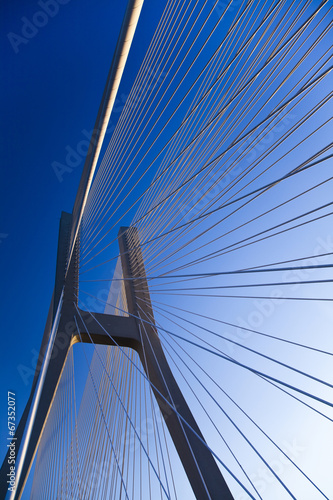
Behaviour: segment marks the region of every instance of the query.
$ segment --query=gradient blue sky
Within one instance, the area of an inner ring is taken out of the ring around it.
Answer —
[[[119,0],[72,0],[63,5],[58,4],[59,9],[54,17],[48,16],[46,24],[35,32],[24,31],[27,21],[38,20],[43,23],[43,17],[33,17],[42,10],[37,1],[3,1],[0,6],[1,32],[1,145],[1,222],[0,227],[1,323],[1,365],[0,369],[1,385],[0,399],[1,461],[4,454],[7,434],[7,391],[16,392],[18,419],[21,415],[28,397],[34,369],[53,289],[60,215],[62,210],[71,212],[84,161],[82,141],[88,140],[85,133],[93,128],[127,2]],[[142,11],[140,24],[113,116],[111,126],[115,124],[161,13],[161,7],[157,5],[154,11],[147,4]],[[61,183],[53,168],[54,161],[65,165],[67,152],[75,150],[76,154],[72,159],[75,168],[63,174]],[[26,43],[12,36],[8,37],[9,33],[32,36]]]
[[[1,325],[1,386],[0,401],[1,459],[5,452],[5,440],[7,436],[7,391],[16,392],[17,418],[21,415],[28,397],[34,369],[53,289],[59,224],[61,210],[71,212],[85,157],[80,149],[93,127],[126,5],[125,1],[115,0],[64,0],[54,17],[48,16],[45,26],[41,27],[15,49],[7,36],[11,32],[21,36],[23,27],[42,10],[38,2],[5,0],[0,5],[2,70],[0,78],[2,84],[1,101],[3,119],[1,125],[1,155],[2,161],[0,247],[2,320]],[[146,2],[120,90],[110,126],[114,126],[147,48],[165,2]],[[295,321],[295,307],[286,304],[277,307],[273,318],[268,318],[265,323],[278,333],[283,320]],[[69,151],[71,155],[67,162],[73,161],[72,172],[64,173],[61,183],[53,168],[54,162],[65,164]],[[231,370],[229,383],[233,390],[246,397],[245,382]],[[298,330],[309,339],[318,322],[310,325],[303,316],[300,307]],[[260,249],[268,262],[280,257],[280,248],[270,243]],[[292,426],[281,423],[281,435],[294,436],[303,425],[295,420]],[[314,233],[308,247],[314,248],[317,236],[324,239],[328,236],[327,223]],[[294,239],[286,237],[287,244],[302,247],[295,234]],[[253,305],[242,311],[244,317],[251,316]],[[237,314],[237,304],[233,303],[227,313]],[[219,301],[211,301],[211,308],[219,311]],[[312,451],[310,443],[304,455],[308,461]],[[260,409],[255,408],[258,420],[261,418]],[[254,407],[249,391],[248,403]],[[323,316],[332,313],[326,307]],[[281,200],[285,195],[284,186],[281,190]]]

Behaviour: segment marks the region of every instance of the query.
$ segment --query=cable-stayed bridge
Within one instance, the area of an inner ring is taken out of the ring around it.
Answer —
[[[332,337],[332,231],[331,58],[332,3],[328,1],[230,1],[168,1],[104,156],[99,155],[143,2],[136,0],[129,3],[98,115],[72,214],[61,214],[56,281],[41,349],[45,361],[36,373],[30,397],[16,436],[21,449],[16,471],[16,488],[8,498],[24,498],[26,481],[31,481],[31,499],[176,498],[292,498],[301,499],[332,498],[333,488],[328,474],[332,451]],[[7,456],[2,467],[2,492],[6,495]]]

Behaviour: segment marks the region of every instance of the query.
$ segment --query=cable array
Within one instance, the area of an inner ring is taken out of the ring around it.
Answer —
[[[150,379],[145,349],[141,356],[113,340],[111,347],[93,345],[93,324],[86,324],[79,310],[131,317],[139,324],[142,345],[149,343],[149,328],[156,328],[167,361],[204,437],[205,443],[235,498],[271,499],[332,498],[325,462],[319,471],[316,462],[329,455],[332,444],[333,399],[331,321],[333,246],[331,226],[332,208],[332,61],[333,52],[330,37],[333,7],[329,1],[255,0],[200,2],[168,1],[95,177],[81,224],[78,301],[73,310],[78,335],[86,331],[92,345],[81,343],[70,350],[39,447],[31,498],[124,499],[195,498],[156,398],[158,391]],[[118,247],[119,227],[137,228],[139,243],[128,229],[131,249],[122,254]],[[123,276],[121,259],[140,250],[144,262],[131,265],[132,277]],[[138,297],[136,313],[131,312],[126,300],[125,281],[130,281]],[[171,392],[163,404],[176,414],[183,429],[190,427],[173,403]],[[112,340],[112,330],[104,333]]]

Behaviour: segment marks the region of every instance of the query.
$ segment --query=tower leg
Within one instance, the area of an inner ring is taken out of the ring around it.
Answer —
[[[207,447],[203,436],[192,414],[172,373],[164,352],[154,324],[154,317],[145,272],[138,234],[136,228],[123,228],[119,232],[118,237],[128,309],[129,313],[136,317],[140,317],[144,320],[143,324],[138,318],[137,323],[141,339],[140,347],[138,351],[143,366],[150,381],[157,390],[153,389],[157,401],[194,493],[197,499],[232,500],[233,497],[212,454]],[[189,425],[193,430],[188,427],[170,407],[163,398],[171,404]]]

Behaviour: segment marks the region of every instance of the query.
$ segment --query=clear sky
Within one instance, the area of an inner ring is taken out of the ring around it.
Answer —
[[[1,157],[2,161],[0,245],[1,307],[1,386],[0,401],[1,457],[4,453],[7,434],[7,391],[16,393],[17,419],[21,415],[28,397],[54,283],[59,221],[61,211],[71,212],[84,161],[87,141],[93,127],[123,16],[126,2],[118,0],[73,0],[58,2],[52,11],[43,11],[42,2],[4,1],[0,5],[1,39]],[[166,292],[171,286],[161,280],[152,286],[152,299],[167,304],[169,319],[164,319],[156,301],[156,318],[167,328],[185,337],[184,331],[173,324],[170,312],[181,314],[171,307],[179,307],[219,319],[309,344],[332,351],[331,330],[332,309],[330,304],[257,299],[249,301],[193,298],[184,296],[180,299]],[[238,368],[226,366],[221,362],[218,369],[226,370],[229,389],[267,430],[274,435],[300,464],[325,486],[326,493],[333,496],[332,486],[326,478],[328,469],[326,464],[332,457],[327,438],[322,467],[316,461],[331,424],[301,412],[295,403],[278,397],[263,382],[251,384],[254,375],[240,373]],[[217,269],[233,269],[333,251],[331,218],[325,218],[308,231],[295,231],[257,246],[222,257],[203,266],[184,267],[184,272],[213,272]],[[146,0],[109,128],[108,139],[116,124],[163,10],[163,2]],[[301,174],[300,180],[276,187],[251,204],[249,208],[227,219],[210,237],[216,237],[262,212],[328,178],[332,163],[326,163],[319,172]],[[301,369],[310,365],[315,375],[331,381],[328,358],[299,356],[299,351],[283,349],[262,339],[223,327],[223,334],[270,355],[274,354]],[[289,205],[244,229],[238,239],[245,238],[258,231],[331,201],[332,185],[328,184]],[[151,259],[155,246],[145,249],[148,273],[155,274],[161,269],[172,270],[205,253],[184,255],[196,245],[197,241],[176,255],[180,262],[168,257],[179,243],[189,243],[185,232],[165,240],[170,246],[161,249],[156,261]],[[329,128],[324,128],[322,132],[252,185],[258,187],[283,175],[329,142]],[[281,492],[263,472],[260,462],[251,456],[227,422],[223,420],[234,446],[248,463],[249,473],[266,500],[282,499]],[[313,104],[311,95],[289,114],[281,126],[241,163],[246,166],[285,131],[296,124]],[[292,288],[279,286],[251,289],[253,295],[278,294],[331,296],[329,287],[303,289],[296,283]],[[297,140],[331,117],[332,105],[326,107],[279,149],[280,156]],[[274,450],[266,457],[279,470],[286,481],[295,479],[289,467]],[[268,276],[271,281],[328,278],[332,275],[325,271],[319,276],[310,273]],[[221,340],[216,345],[242,362],[255,362],[251,355],[243,355],[239,348]],[[237,240],[238,234],[226,235],[222,244],[212,242],[207,251],[215,251]],[[150,173],[119,212],[124,211],[148,185]],[[249,116],[258,119],[265,114],[263,96]],[[181,283],[175,287],[212,286],[211,281],[204,279],[196,286],[196,281]],[[170,211],[178,222],[190,209],[184,203],[182,213],[175,207]],[[186,314],[186,318],[213,330],[217,323],[196,319]],[[220,41],[218,31],[202,56],[206,57]],[[214,369],[209,354],[198,354],[204,367]],[[200,108],[194,130],[203,124],[208,112]],[[312,99],[323,97],[331,80],[326,80]],[[199,167],[207,160],[202,145],[196,152]],[[301,485],[298,491],[303,492],[297,500],[315,500]],[[321,46],[309,59],[307,70],[323,50]],[[96,250],[107,244],[118,231],[116,227]],[[101,278],[113,269],[114,263],[94,276]],[[136,211],[131,211],[121,224],[129,224]],[[88,290],[96,294],[107,286],[102,284]],[[153,229],[158,220],[154,214],[148,221]],[[217,223],[221,218],[218,212],[208,221]],[[278,93],[266,110],[270,110],[278,101]],[[242,63],[243,74],[249,67],[248,59]],[[260,368],[270,370],[270,365],[263,360]],[[299,380],[296,375],[287,380],[297,385]],[[238,283],[228,278],[219,285]],[[282,419],[286,414],[294,412],[292,420]],[[323,391],[320,396],[330,398],[332,393]],[[328,20],[333,20],[327,6],[325,11]],[[314,258],[314,264],[331,262]],[[198,241],[204,243],[208,237],[199,235]],[[114,244],[108,255],[117,255]],[[103,262],[103,253],[92,262]],[[183,115],[170,126],[173,131]],[[188,348],[188,352],[198,356],[195,348]],[[242,283],[264,279],[257,276]],[[311,38],[301,50],[311,47]],[[186,167],[195,161],[189,155]],[[145,234],[154,236],[152,229],[148,228]],[[213,404],[203,397],[208,409]],[[229,404],[225,401],[226,408],[235,416]],[[161,182],[159,194],[166,194]],[[310,381],[306,389],[316,390]],[[257,435],[258,448],[264,444]],[[317,1],[311,6],[314,10],[321,3]],[[158,150],[158,141],[149,158]],[[277,368],[274,373],[277,377],[283,373]],[[196,327],[193,331],[200,335],[203,331]],[[223,150],[224,144],[222,140],[217,153]],[[244,498],[237,489],[237,500]],[[285,86],[292,91],[290,79]],[[267,415],[262,416],[266,401]],[[323,45],[330,50],[326,38]],[[287,0],[284,9],[293,3]],[[248,425],[238,416],[240,424]],[[214,431],[208,435],[214,441]],[[234,9],[241,3],[235,0]]]
[[[54,284],[58,233],[61,211],[71,212],[83,165],[87,137],[93,128],[127,2],[115,0],[79,1],[75,0],[59,2],[57,12],[48,16],[44,26],[32,31],[29,24],[42,9],[37,1],[5,1],[0,4],[1,44],[1,186],[0,262],[1,270],[1,391],[0,400],[1,456],[3,456],[7,434],[7,391],[15,391],[17,400],[17,418],[21,415],[28,397]],[[116,123],[161,11],[159,3],[145,7],[141,17],[141,28],[129,60],[127,75],[118,98],[110,128]],[[73,169],[57,177],[55,162]],[[73,155],[66,164],[67,154]]]

